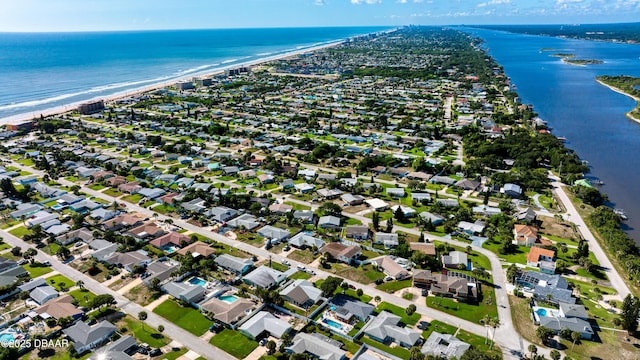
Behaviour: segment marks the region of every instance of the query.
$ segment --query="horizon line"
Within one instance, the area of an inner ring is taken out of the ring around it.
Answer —
[[[491,24],[489,23],[479,23],[437,24],[407,24],[385,25],[351,25],[311,26],[279,26],[233,27],[221,27],[217,28],[213,27],[175,28],[126,29],[108,29],[86,30],[46,30],[22,31],[0,30],[0,34],[36,34],[59,33],[97,33],[120,32],[149,32],[172,31],[186,31],[209,30],[235,30],[258,29],[294,29],[331,28],[369,28],[373,27],[388,28],[397,28],[411,26],[429,27],[454,26],[467,26],[471,27],[478,26],[572,26],[595,25],[612,25],[635,24],[640,24],[640,20],[636,22],[613,22],[591,23],[509,23],[502,24],[498,23]]]

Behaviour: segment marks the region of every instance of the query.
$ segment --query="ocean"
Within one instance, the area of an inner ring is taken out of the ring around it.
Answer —
[[[44,110],[94,98],[121,94],[154,84],[166,82],[187,76],[212,73],[225,67],[247,63],[341,40],[354,36],[386,30],[389,27],[336,27],[332,28],[288,28],[189,30],[114,32],[56,33],[0,33],[0,120],[22,114],[37,116]]]
[[[492,57],[500,64],[516,86],[523,103],[533,104],[535,112],[553,128],[554,135],[568,138],[567,147],[575,150],[582,159],[588,161],[591,171],[588,177],[600,179],[605,183],[600,190],[608,195],[612,206],[624,210],[629,218],[624,229],[640,244],[640,237],[640,173],[640,124],[627,118],[625,114],[637,104],[633,99],[615,92],[596,82],[595,77],[599,75],[626,75],[640,77],[640,45],[600,42],[518,34],[497,31],[464,28],[464,30],[484,40],[484,46]],[[604,60],[603,64],[578,66],[562,63],[559,58],[550,56],[555,53],[574,53],[577,59],[589,59]],[[551,51],[540,51],[543,49],[554,49]]]

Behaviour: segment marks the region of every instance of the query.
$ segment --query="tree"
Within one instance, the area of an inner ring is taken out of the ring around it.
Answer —
[[[374,299],[375,302],[378,303],[382,300],[381,299],[380,296],[376,295]]]
[[[103,306],[109,306],[117,304],[113,296],[109,294],[100,294],[95,297],[88,305],[89,309],[94,309],[99,308]]]
[[[63,261],[68,259],[69,258],[71,254],[70,250],[66,247],[64,246],[60,246],[56,253],[56,256]]]
[[[377,231],[379,230],[380,220],[380,216],[378,212],[373,212],[372,217],[372,222],[374,230]]]
[[[622,306],[620,316],[622,328],[630,333],[634,333],[637,329],[638,325],[638,317],[640,314],[640,299],[630,294],[625,297]]]
[[[159,324],[157,329],[159,333],[164,333],[162,332],[166,329],[165,328],[162,324]]]
[[[397,221],[401,222],[404,220],[405,216],[401,206],[398,206],[395,212],[394,213],[394,217]]]
[[[363,295],[363,290],[362,288],[358,288],[356,291],[357,296],[360,297]]]
[[[561,356],[561,353],[557,350],[554,349],[550,351],[550,356],[552,360],[560,360]]]
[[[421,348],[418,346],[412,346],[410,350],[410,360],[423,360],[425,359],[425,355],[421,352]]]
[[[518,269],[516,265],[514,264],[512,264],[508,267],[507,272],[507,278],[510,283],[514,284],[516,280],[516,278],[518,274]]]
[[[342,208],[337,204],[329,202],[324,202],[318,209],[318,211],[324,215],[327,215],[340,216],[342,212]]]
[[[405,313],[410,316],[415,313],[416,309],[416,306],[414,304],[410,304],[405,310]]]
[[[572,342],[572,347],[571,351],[573,352],[573,347],[574,349],[575,344],[580,342],[582,336],[581,336],[580,332],[576,331],[571,331],[571,335],[570,335]]]
[[[531,354],[531,358],[533,358],[534,354],[537,354],[537,348],[534,344],[530,344],[528,347],[528,350]]]
[[[320,288],[323,292],[323,297],[328,297],[332,296],[343,281],[343,279],[336,277],[329,276],[326,279],[320,286]]]
[[[276,348],[276,344],[273,340],[269,340],[266,345],[268,353],[268,355],[275,353]]]
[[[393,219],[391,218],[389,218],[386,223],[386,228],[385,232],[387,233],[391,233],[393,230]]]
[[[349,287],[349,284],[346,282],[342,282],[340,285],[343,291],[343,295]]]
[[[536,336],[538,336],[541,340],[543,344],[547,344],[547,343],[555,333],[554,331],[544,326],[539,326],[536,330]]]

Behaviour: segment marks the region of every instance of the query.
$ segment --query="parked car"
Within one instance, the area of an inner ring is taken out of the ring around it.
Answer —
[[[306,267],[301,265],[297,265],[297,270],[302,271],[306,271]]]
[[[375,282],[376,285],[380,285],[384,283],[385,282],[381,279],[376,279]]]
[[[259,345],[261,346],[265,346],[267,343],[268,342],[266,338],[264,338],[260,340]]]
[[[162,351],[158,348],[156,348],[152,350],[149,353],[149,355],[153,357],[158,356],[162,354]]]
[[[289,261],[285,259],[285,260],[282,261],[282,264],[285,265],[289,266],[290,264],[290,262]]]

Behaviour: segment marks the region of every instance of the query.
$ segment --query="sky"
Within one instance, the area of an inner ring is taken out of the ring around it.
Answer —
[[[426,25],[487,24],[578,24],[640,21],[640,0],[0,0],[0,32],[87,31],[171,29],[214,28],[283,27],[348,26],[393,26],[413,24]]]

